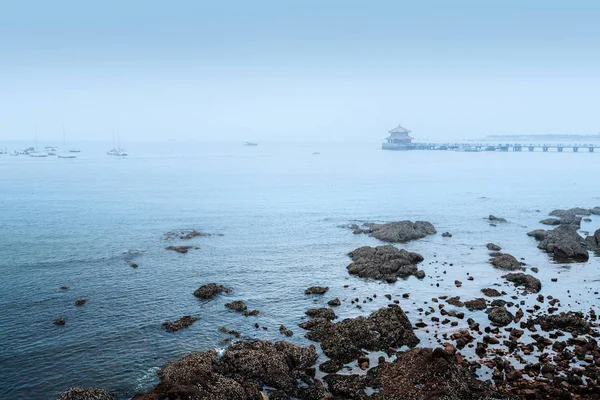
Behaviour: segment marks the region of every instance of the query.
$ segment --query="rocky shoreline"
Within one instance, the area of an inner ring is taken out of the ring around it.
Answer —
[[[480,245],[490,251],[490,268],[502,270],[501,282],[517,287],[517,294],[509,296],[498,288],[482,286],[480,290],[485,297],[460,299],[462,282],[455,281],[456,295],[440,295],[418,305],[418,315],[405,313],[401,301],[410,301],[410,293],[393,293],[393,287],[387,285],[401,279],[430,279],[433,272],[422,255],[390,245],[360,247],[349,253],[348,274],[360,284],[361,279],[380,281],[385,291],[366,298],[326,298],[329,286],[308,287],[303,295],[321,298],[328,306],[306,310],[307,320],[298,325],[305,337],[314,344],[302,346],[283,341],[253,340],[238,337],[222,352],[211,350],[187,355],[162,367],[158,373],[160,381],[153,389],[133,396],[135,400],[188,399],[242,400],[249,399],[293,400],[352,399],[390,400],[465,399],[600,399],[600,330],[595,310],[573,310],[550,292],[535,275],[538,269],[501,250],[501,246],[483,241]],[[552,211],[541,223],[556,227],[550,230],[537,229],[528,233],[551,259],[567,263],[581,263],[600,250],[600,229],[584,238],[578,232],[583,216],[600,215],[600,207]],[[403,243],[438,233],[430,222],[401,221],[385,224],[348,225],[356,235],[364,233],[384,242]],[[388,304],[367,315],[341,320],[334,309],[345,303],[360,309],[360,302],[370,302],[375,298],[386,299]],[[62,400],[105,400],[114,396],[100,389],[72,388],[58,397]],[[191,294],[204,301],[236,292],[221,284],[207,283]],[[249,316],[259,315],[258,310],[248,311],[245,301],[232,299],[223,306]],[[199,317],[186,316],[176,321],[165,323],[165,330],[176,331],[191,325]],[[433,337],[438,346],[420,346],[419,331]],[[283,338],[293,335],[292,331],[282,325],[277,328]],[[477,322],[464,311],[488,317]],[[488,221],[510,224],[506,219],[490,216]],[[322,362],[316,362],[322,356],[328,358]],[[321,277],[322,284],[328,284],[326,278]]]

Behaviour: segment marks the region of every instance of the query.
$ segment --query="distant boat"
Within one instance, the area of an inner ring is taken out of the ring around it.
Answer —
[[[107,151],[107,155],[121,157],[125,157],[129,155],[127,151],[123,149],[120,148],[120,138],[116,139],[118,140],[118,144],[119,145],[115,146],[115,139],[114,130],[113,133],[113,147],[111,150]]]
[[[244,146],[248,146],[252,147],[254,146],[258,146],[258,143],[250,142],[245,142]]]
[[[6,148],[4,149],[0,149],[0,155],[8,154],[8,152]]]
[[[30,152],[29,155],[31,157],[39,158],[48,157],[48,153],[44,152]]]
[[[313,152],[312,155],[320,155],[320,152]]]
[[[81,151],[80,149],[74,148],[73,149],[69,149],[69,152],[72,153],[80,153]]]
[[[75,159],[76,157],[75,155],[69,154],[67,153],[66,148],[67,150],[66,143],[66,137],[65,128],[63,124],[63,148],[65,149],[65,153],[61,155],[58,155],[58,158],[63,159]],[[70,150],[69,152],[74,152]]]
[[[19,152],[18,151],[14,151],[10,153],[10,156],[19,156]]]

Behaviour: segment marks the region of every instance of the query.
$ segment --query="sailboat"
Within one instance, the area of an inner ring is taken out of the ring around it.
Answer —
[[[0,149],[0,155],[8,154],[7,148],[3,148],[5,149]]]
[[[120,148],[120,139],[118,136],[118,145],[119,146],[115,147],[115,139],[114,130],[113,132],[113,147],[111,150],[107,151],[107,155],[123,157],[129,155],[125,150]]]
[[[63,147],[65,151],[64,155],[58,155],[58,158],[65,159],[75,159],[76,157],[76,156],[71,154],[67,154],[66,139],[66,137],[64,125],[63,126]]]
[[[48,157],[48,153],[47,152],[43,152],[37,151],[37,127],[35,127],[35,148],[30,148],[26,150],[27,154],[31,157],[40,158],[44,157]]]

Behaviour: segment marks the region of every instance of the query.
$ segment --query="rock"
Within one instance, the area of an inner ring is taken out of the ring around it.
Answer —
[[[255,341],[251,343],[239,342],[232,345],[219,357],[215,349],[201,353],[191,354],[168,363],[157,372],[161,382],[148,392],[134,396],[133,400],[180,399],[243,400],[258,397],[260,392],[268,388],[274,390],[271,395],[271,399],[301,396],[308,400],[306,392],[319,391],[317,385],[305,372],[313,366],[318,356],[314,346],[302,347],[284,342]],[[275,397],[278,392],[287,397]]]
[[[132,268],[136,269],[140,266],[136,263],[131,263],[130,266]]]
[[[588,210],[590,213],[591,214],[596,215],[600,215],[600,206],[599,208],[598,206]]]
[[[515,284],[515,286],[524,286],[525,288],[524,293],[538,293],[541,289],[542,286],[540,280],[530,275],[522,273],[510,273],[501,277]]]
[[[452,236],[452,234],[448,232],[444,232],[443,234],[442,232],[442,237],[446,237],[451,238]]]
[[[572,261],[581,262],[587,261],[589,258],[586,241],[577,233],[577,228],[571,225],[560,225],[552,230],[535,230],[528,233],[528,235],[534,237],[539,243],[537,247],[553,255],[554,260],[566,262]]]
[[[60,326],[65,325],[66,322],[64,318],[59,318],[55,319],[52,323],[55,325],[59,325]]]
[[[351,362],[364,354],[363,349],[370,351],[385,351],[390,348],[398,348],[404,346],[414,347],[420,342],[414,333],[410,322],[400,307],[394,305],[380,309],[367,317],[361,317],[345,319],[340,322],[334,323],[324,318],[313,318],[310,324],[301,324],[303,328],[308,329],[307,338],[320,343],[324,354],[330,358],[344,363]]]
[[[552,211],[549,215],[563,218],[562,217],[576,216],[578,215],[583,216],[587,216],[591,215],[591,213],[589,209],[582,208],[578,207],[574,208],[573,208],[566,210],[557,209]]]
[[[175,332],[190,326],[195,322],[201,318],[189,316],[184,316],[179,319],[173,322],[169,321],[163,322],[162,325],[168,332]]]
[[[166,250],[175,251],[179,253],[185,254],[186,253],[191,249],[195,248],[196,247],[188,246],[169,246],[164,249]]]
[[[504,306],[499,306],[491,309],[488,313],[488,319],[497,325],[504,326],[508,325],[512,322],[514,318],[513,314],[508,311]]]
[[[208,237],[212,235],[194,230],[183,230],[181,231],[174,231],[165,233],[164,240],[170,240],[174,239],[187,240],[197,237]]]
[[[540,223],[546,225],[556,226],[561,224],[560,219],[554,218],[550,218],[542,220],[541,219]]]
[[[225,304],[225,307],[229,308],[235,311],[242,312],[247,310],[247,306],[244,301],[238,300],[237,300]]]
[[[442,349],[418,348],[399,353],[394,361],[382,364],[368,371],[367,376],[367,383],[378,390],[369,399],[376,400],[467,400],[501,398],[506,397],[494,396],[495,392],[489,385],[477,380],[475,373],[466,365],[458,361],[452,347],[447,347]]]
[[[250,316],[258,316],[260,313],[260,311],[256,309],[254,309],[249,311],[247,310],[243,312],[243,315],[247,317]]]
[[[315,294],[320,294],[318,295],[325,294],[329,289],[328,287],[314,286],[313,286],[306,289],[305,292],[306,295]]]
[[[402,221],[381,224],[373,223],[365,223],[364,226],[368,229],[364,229],[363,232],[383,241],[395,243],[404,243],[409,241],[423,238],[429,235],[437,234],[437,232],[431,223],[424,221],[418,221],[414,222],[406,220]]]
[[[279,330],[280,333],[288,337],[289,337],[293,336],[293,332],[285,327],[284,325],[280,325]]]
[[[341,362],[333,360],[328,360],[319,365],[319,369],[323,372],[329,374],[335,373],[342,369],[345,365]]]
[[[522,264],[513,256],[509,254],[501,254],[490,259],[490,263],[495,267],[501,269],[514,271],[512,270],[524,270]]]
[[[56,400],[115,400],[116,396],[102,389],[94,388],[71,388],[58,396]]]
[[[478,310],[483,310],[487,308],[487,306],[486,302],[484,298],[476,298],[478,299],[471,300],[464,302],[465,307],[469,310],[471,311]]]
[[[87,300],[83,299],[78,299],[77,301],[76,299],[75,306],[84,306],[82,305],[86,304]]]
[[[485,295],[489,297],[498,297],[502,295],[498,290],[491,288],[485,288],[480,291]]]
[[[338,318],[337,317],[332,309],[328,308],[314,308],[306,311],[305,314],[312,318],[323,318],[327,320],[332,320],[336,318]]]
[[[61,292],[62,291],[65,291],[69,289],[69,287],[64,285],[60,287]]]
[[[405,278],[418,273],[417,264],[423,260],[423,257],[419,254],[407,251],[403,249],[399,249],[391,245],[372,247],[367,246],[359,248],[348,254],[353,262],[346,268],[351,275],[356,275],[363,278],[369,278],[386,281],[391,283],[396,281],[398,277]]]
[[[540,316],[527,322],[527,326],[534,325],[540,325],[543,331],[548,331],[557,329],[578,334],[586,334],[590,329],[590,324],[586,321],[581,313],[568,311],[570,312],[563,312],[556,314],[544,316]]]
[[[597,229],[592,237],[592,235],[587,237],[586,239],[586,243],[587,243],[589,249],[598,252],[600,252],[600,229],[598,229],[598,231]]]
[[[326,376],[322,379],[327,385],[329,390],[333,395],[350,399],[366,399],[364,377],[355,374],[349,375],[345,375],[331,374]]]
[[[341,303],[339,299],[340,298],[336,298],[329,301],[328,300],[328,305],[331,306],[340,306],[341,304]]]
[[[486,246],[488,250],[493,251],[499,252],[502,248],[500,246],[493,243],[488,243]]]
[[[226,287],[222,285],[219,285],[215,283],[210,283],[200,287],[194,292],[194,296],[195,296],[201,299],[210,299],[219,294],[223,292],[228,294],[232,293],[232,289]]]
[[[498,223],[498,222],[501,223],[507,222],[507,220],[503,218],[499,218],[493,215],[489,215],[488,220],[489,218],[489,222],[490,221]]]

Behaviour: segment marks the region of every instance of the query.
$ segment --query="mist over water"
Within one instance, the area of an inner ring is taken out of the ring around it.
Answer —
[[[124,399],[153,385],[157,368],[182,354],[227,346],[218,330],[223,325],[250,337],[283,340],[277,329],[281,323],[294,331],[293,343],[308,344],[300,327],[306,308],[324,306],[331,298],[347,299],[335,311],[340,318],[367,314],[387,304],[384,293],[395,295],[413,324],[418,320],[416,309],[440,294],[453,295],[455,278],[463,281],[463,296],[480,297],[479,289],[498,283],[501,273],[488,264],[487,242],[499,243],[504,250],[540,269],[537,275],[547,292],[584,311],[598,301],[592,290],[600,277],[598,257],[582,264],[556,264],[537,248],[537,242],[526,236],[551,209],[600,206],[600,195],[595,184],[600,154],[424,151],[404,152],[381,151],[377,143],[285,144],[260,143],[256,148],[234,143],[169,143],[127,144],[128,159],[106,156],[107,145],[83,144],[76,160],[0,156],[0,272],[5,290],[0,292],[0,365],[0,397],[49,399],[71,386],[101,387],[115,391]],[[349,276],[347,253],[361,246],[382,244],[375,239],[339,227],[351,222],[405,220],[428,220],[435,225],[438,235],[399,246],[423,254],[426,277],[422,282],[412,277],[389,285]],[[164,250],[167,245],[181,243],[163,241],[163,233],[187,227],[222,236],[199,237],[184,243],[200,247],[184,255]],[[200,285],[214,281],[232,288],[234,292],[205,302],[191,295]],[[168,334],[159,324],[190,314],[202,318],[188,329]],[[259,317],[244,317],[222,306],[225,302],[238,299],[261,311]],[[331,289],[324,297],[304,296],[305,287],[324,284]],[[485,219],[490,213],[509,220],[493,228]],[[600,227],[600,219],[596,216],[581,227],[591,233]],[[431,337],[418,330],[423,345],[432,344]],[[57,317],[65,317],[65,327],[50,323]],[[84,307],[74,307],[75,299],[88,299]],[[361,311],[348,301],[359,296]],[[466,317],[486,318],[485,314],[466,312]],[[362,303],[362,298],[379,294],[373,302]],[[514,294],[513,286],[504,284],[503,290]],[[453,238],[441,238],[444,231],[452,232]],[[255,329],[255,321],[270,330]],[[476,278],[467,282],[467,272]],[[410,292],[409,300],[399,297]],[[133,270],[129,262],[140,264]]]

